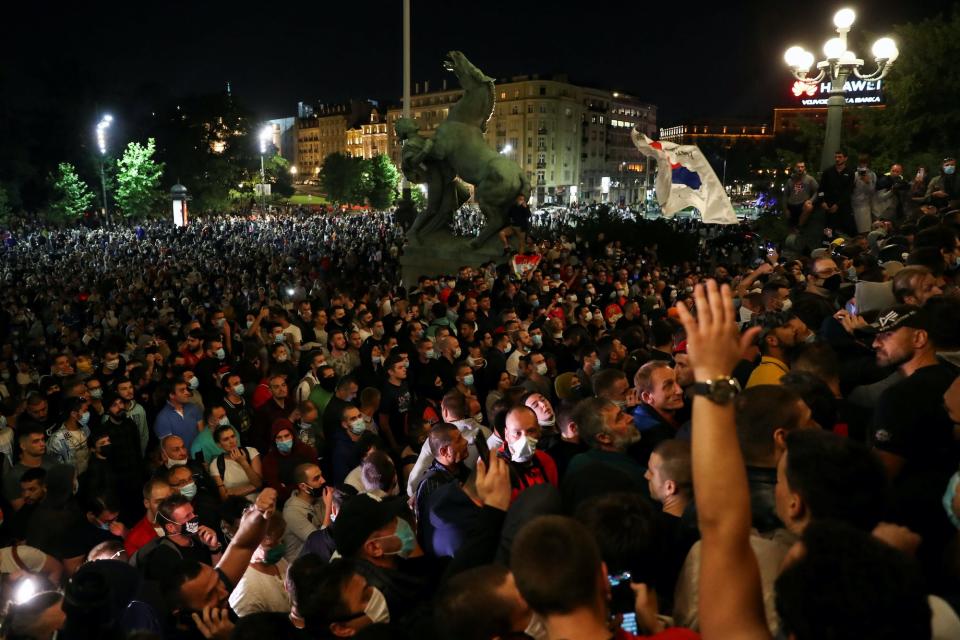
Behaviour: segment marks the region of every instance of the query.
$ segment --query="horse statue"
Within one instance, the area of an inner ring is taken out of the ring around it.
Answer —
[[[427,182],[441,184],[436,207],[430,212],[429,200],[432,193],[428,190],[429,218],[444,217],[452,204],[461,205],[459,185],[454,177],[474,185],[477,203],[486,220],[477,237],[469,243],[472,248],[481,247],[508,223],[507,212],[519,195],[529,196],[530,185],[523,171],[515,162],[489,148],[483,136],[495,105],[495,81],[480,71],[460,51],[450,51],[443,66],[456,75],[465,93],[451,108],[445,121],[440,125],[431,139],[421,139],[407,122],[397,125],[398,135],[414,143],[410,153],[405,155],[413,175],[404,174],[412,180],[432,174],[435,178]],[[422,221],[416,228],[436,228],[436,222]]]

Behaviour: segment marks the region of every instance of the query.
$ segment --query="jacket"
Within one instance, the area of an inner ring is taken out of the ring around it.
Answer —
[[[262,459],[263,478],[266,485],[278,491],[278,503],[286,500],[296,486],[293,480],[293,472],[296,467],[305,463],[317,463],[318,455],[315,449],[301,441],[298,436],[298,431],[289,420],[281,418],[274,421],[271,430],[271,435],[268,453]],[[285,430],[293,436],[293,447],[289,453],[285,454],[280,453],[276,445],[277,434]]]

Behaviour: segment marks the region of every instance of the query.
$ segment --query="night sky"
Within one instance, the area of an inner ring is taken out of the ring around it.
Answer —
[[[7,8],[0,72],[17,93],[1,97],[22,107],[38,100],[78,101],[77,108],[153,109],[147,102],[189,93],[216,92],[230,80],[235,95],[262,117],[293,115],[298,100],[331,102],[351,97],[398,101],[401,94],[401,0],[371,0],[367,2],[252,3],[195,0],[166,2],[127,2],[50,3],[34,1]],[[485,72],[498,78],[527,73],[566,73],[573,82],[626,91],[660,106],[659,125],[670,125],[695,116],[743,117],[768,122],[772,107],[786,102],[790,79],[781,57],[788,44],[803,44],[817,52],[830,35],[837,2],[714,2],[707,8],[695,3],[591,0],[582,2],[413,0],[413,81],[428,79],[438,89],[444,52],[458,47]],[[893,24],[934,15],[950,6],[946,0],[850,5],[859,11],[854,49],[867,59],[873,37],[889,32]]]

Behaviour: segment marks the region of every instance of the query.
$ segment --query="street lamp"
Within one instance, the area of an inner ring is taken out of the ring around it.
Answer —
[[[827,80],[830,87],[827,105],[827,116],[825,136],[821,159],[821,168],[826,169],[833,161],[833,157],[840,144],[842,124],[842,110],[845,102],[844,87],[850,74],[863,81],[878,81],[886,76],[899,54],[898,48],[893,40],[887,37],[881,38],[874,43],[872,51],[877,66],[876,70],[868,74],[861,73],[864,61],[848,48],[847,36],[857,15],[852,9],[842,8],[834,16],[834,23],[838,36],[830,39],[824,44],[823,51],[826,59],[815,64],[819,72],[816,77],[808,76],[815,59],[813,54],[798,46],[791,47],[785,52],[784,59],[798,81],[808,87],[814,87]]]
[[[271,126],[265,126],[260,132],[259,137],[261,168],[261,183],[260,187],[261,195],[261,213],[264,211],[265,205],[266,185],[265,174],[265,164],[264,157],[267,151],[267,146],[272,138],[273,132]]]
[[[96,127],[96,136],[98,148],[100,152],[100,167],[103,204],[103,214],[105,225],[109,226],[106,183],[105,178],[105,156],[107,149],[106,130],[110,125],[113,120],[111,115],[105,114]]]

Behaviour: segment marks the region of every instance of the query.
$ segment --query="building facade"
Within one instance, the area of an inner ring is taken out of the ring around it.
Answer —
[[[487,127],[485,138],[489,147],[516,161],[526,173],[531,186],[532,204],[588,202],[636,203],[645,200],[648,171],[645,160],[633,144],[630,134],[634,127],[651,136],[656,132],[656,107],[623,93],[574,85],[562,77],[542,79],[536,76],[519,76],[497,83],[495,108]],[[311,116],[298,119],[298,165],[302,174],[318,173],[326,154],[337,151],[366,159],[385,152],[399,168],[401,145],[395,134],[395,122],[403,115],[400,106],[383,111],[375,108],[367,110],[363,119],[352,121],[341,111],[325,115],[317,108]],[[461,89],[448,89],[445,84],[433,92],[425,82],[422,87],[418,84],[411,98],[411,116],[419,122],[421,135],[431,137],[462,94]]]

